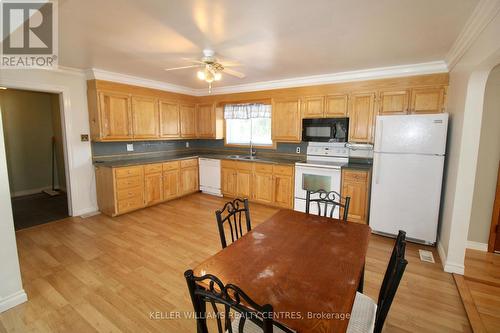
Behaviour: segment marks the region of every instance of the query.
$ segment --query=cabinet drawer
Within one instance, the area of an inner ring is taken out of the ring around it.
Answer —
[[[127,199],[117,201],[117,205],[118,213],[121,213],[140,208],[144,206],[143,198],[141,197],[135,197]]]
[[[119,190],[126,189],[134,187],[143,186],[143,181],[144,181],[142,176],[138,176],[134,177],[120,178],[116,179],[116,189]]]
[[[141,187],[136,187],[132,188],[119,190],[117,192],[117,199],[118,201],[126,199],[136,198],[137,197],[141,198],[143,195],[143,188]]]
[[[255,172],[264,173],[272,173],[273,171],[273,165],[260,163],[255,163]]]
[[[368,178],[368,173],[367,171],[351,170],[344,170],[343,175],[344,179],[354,181],[361,181],[366,182]]]
[[[247,170],[251,171],[253,167],[253,163],[247,162],[237,162],[236,164],[236,168],[239,170]]]
[[[189,159],[187,160],[181,160],[180,163],[181,168],[196,166],[198,165],[198,159]]]
[[[143,172],[143,167],[141,166],[136,166],[132,167],[128,167],[118,168],[115,170],[115,174],[117,178],[131,177],[136,176],[141,176]]]
[[[295,169],[291,166],[278,165],[274,165],[273,168],[275,174],[286,175],[290,176],[293,175],[293,170]]]
[[[144,170],[145,174],[149,174],[162,172],[163,168],[161,163],[156,163],[158,164],[149,164],[144,166]]]
[[[229,160],[222,160],[221,163],[221,167],[224,168],[236,168],[237,164],[237,162]]]
[[[163,171],[168,171],[172,170],[179,169],[179,161],[174,161],[170,162],[167,162],[163,163]]]

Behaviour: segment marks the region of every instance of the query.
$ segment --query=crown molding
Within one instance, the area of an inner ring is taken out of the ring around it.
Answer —
[[[450,70],[459,62],[462,57],[468,50],[480,34],[499,12],[500,10],[500,0],[480,0],[457,38],[445,58],[447,65]]]
[[[317,85],[357,81],[379,79],[429,74],[442,73],[448,72],[448,67],[444,61],[430,62],[415,64],[376,68],[327,74],[292,78],[279,80],[267,81],[246,84],[218,87],[213,87],[211,95],[266,90],[295,87]],[[203,96],[208,95],[206,89],[196,89],[196,96]]]
[[[198,96],[198,90],[191,88],[174,84],[138,77],[94,68],[85,71],[87,79],[88,80],[94,79],[103,80],[132,85],[161,90],[194,96]]]

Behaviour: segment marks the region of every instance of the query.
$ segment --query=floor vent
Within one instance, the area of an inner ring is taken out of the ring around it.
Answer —
[[[435,263],[434,256],[433,258],[433,254],[431,251],[423,250],[419,249],[419,252],[420,260],[424,262]]]

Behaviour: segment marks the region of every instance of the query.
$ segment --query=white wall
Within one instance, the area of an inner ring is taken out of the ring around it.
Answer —
[[[66,71],[32,70],[2,70],[0,76],[0,85],[15,88],[62,93],[63,97],[63,131],[66,139],[67,147],[66,165],[69,176],[69,185],[67,189],[71,203],[71,215],[76,216],[90,212],[97,211],[94,171],[93,169],[90,142],[80,142],[80,134],[89,134],[89,122],[88,118],[86,77],[81,73]],[[6,162],[0,159],[0,165]],[[0,142],[3,146],[3,136]]]
[[[0,276],[0,312],[25,301],[26,301],[26,295],[22,287],[15,235],[10,197],[6,159],[5,148],[3,144],[3,139],[1,139],[0,152],[0,180]],[[0,116],[0,137],[3,138],[3,129]]]
[[[471,217],[468,235],[468,240],[474,242],[486,245],[488,242],[490,229],[495,196],[500,154],[500,66],[496,66],[492,71],[487,81],[480,139],[478,160],[472,207]]]
[[[448,102],[448,111],[450,115],[450,128],[448,138],[447,161],[445,168],[445,180],[442,207],[442,214],[438,244],[438,249],[446,271],[463,274],[464,268],[464,258],[469,224],[471,216],[472,200],[476,174],[485,88],[487,79],[492,68],[500,62],[500,15],[496,15],[481,33],[450,73],[450,80]]]

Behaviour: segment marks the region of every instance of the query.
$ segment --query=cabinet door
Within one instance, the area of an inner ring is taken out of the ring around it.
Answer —
[[[272,117],[272,133],[273,141],[284,142],[297,142],[301,141],[301,126],[300,105],[300,101],[297,97],[293,99],[279,99],[273,100]]]
[[[180,174],[181,180],[180,178],[181,186],[181,194],[186,194],[195,192],[199,190],[199,183],[198,179],[199,175],[198,172],[198,168],[199,167],[195,166],[193,167],[181,168]]]
[[[444,101],[445,87],[431,87],[429,88],[416,88],[412,89],[411,102],[411,113],[420,114],[435,113],[439,113],[443,112],[444,108]]]
[[[163,199],[163,177],[161,171],[160,173],[146,174],[145,177],[145,201],[146,205],[152,205],[161,202]]]
[[[301,107],[302,109],[302,117],[305,118],[320,118],[324,116],[324,97],[322,96],[317,96],[315,97],[306,97],[302,99]]]
[[[132,109],[133,131],[133,135],[135,139],[144,139],[159,138],[159,120],[158,103],[157,99],[148,97],[132,97]]]
[[[197,117],[197,137],[204,138],[215,138],[215,109],[213,104],[198,104],[196,109]]]
[[[252,171],[250,170],[237,170],[237,196],[243,198],[251,198],[252,190]]]
[[[171,169],[173,170],[164,171],[163,174],[163,200],[167,200],[175,198],[179,196],[179,169]]]
[[[326,96],[326,100],[325,117],[346,117],[348,109],[348,94],[335,94]]]
[[[101,121],[101,138],[104,140],[109,140],[132,139],[131,103],[131,99],[129,95],[120,93],[108,92],[99,92],[99,110]]]
[[[237,176],[236,169],[223,167],[221,169],[221,190],[223,194],[224,195],[232,197],[236,196],[237,180]]]
[[[349,112],[349,142],[371,143],[373,140],[374,115],[375,95],[374,93],[364,93],[362,94],[354,94],[351,96],[351,100]]]
[[[176,102],[163,100],[159,102],[160,116],[160,137],[165,138],[178,138],[181,136],[180,129],[180,117],[179,104]]]
[[[256,171],[254,175],[253,182],[253,199],[257,202],[268,204],[273,204],[273,191],[274,185],[272,172],[262,172]]]
[[[399,115],[408,113],[409,101],[409,90],[401,90],[399,91],[384,91],[380,92],[379,105],[379,115]]]
[[[347,170],[343,170],[342,175],[342,197],[350,196],[350,202],[348,220],[352,222],[363,223],[367,224],[368,216],[368,197],[369,175],[368,171]]]
[[[195,105],[189,104],[180,104],[180,117],[181,137],[186,138],[196,138],[196,110]]]
[[[280,175],[274,174],[274,204],[280,207],[292,209],[293,207],[293,176]]]

